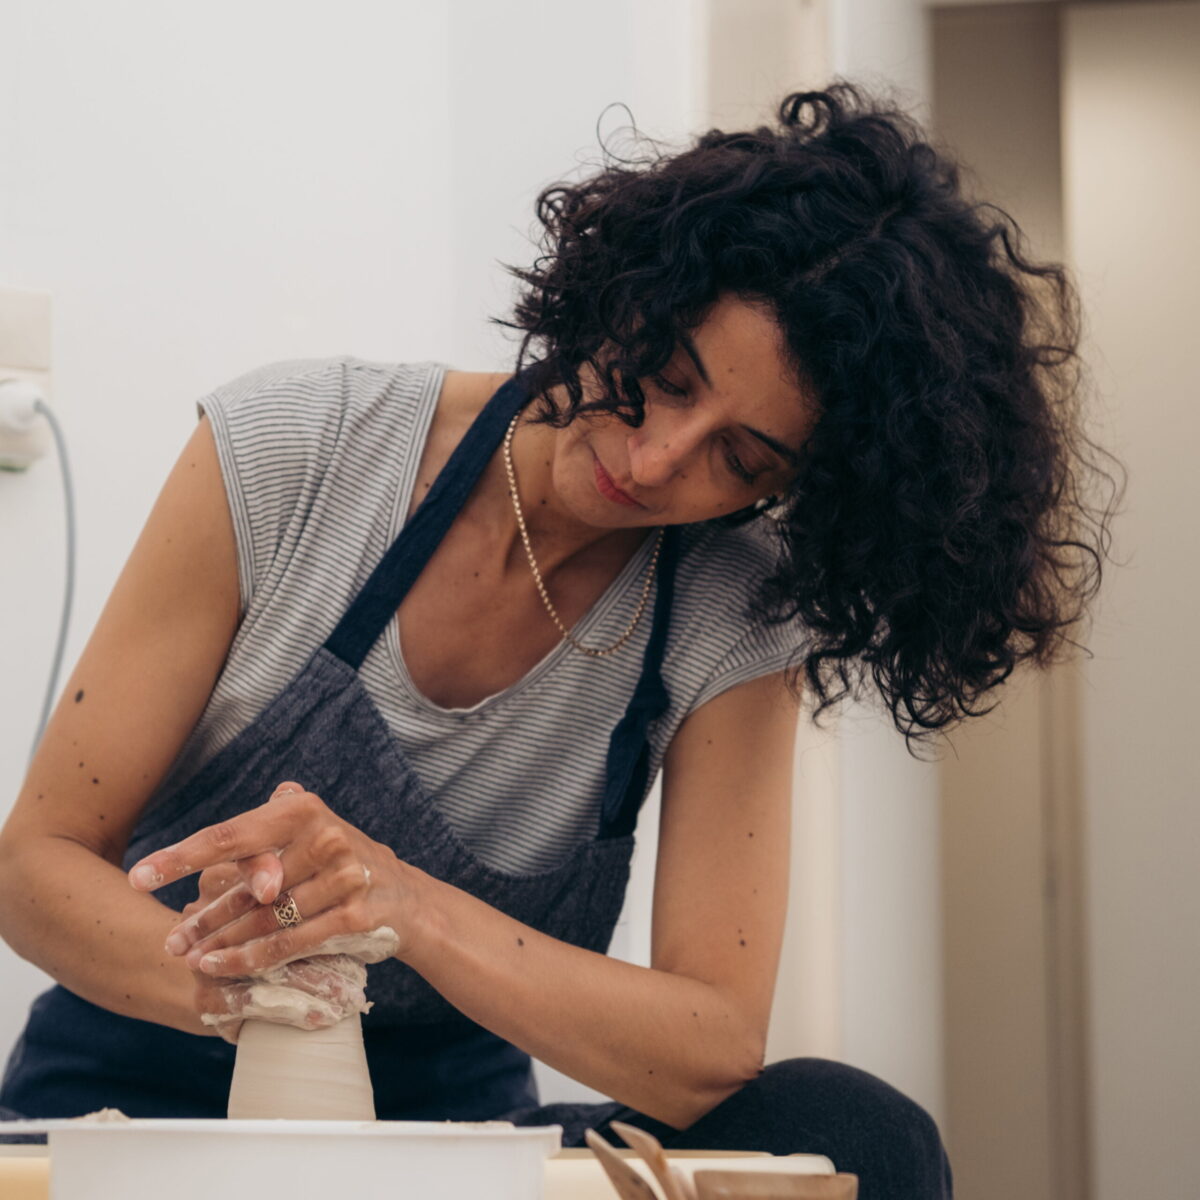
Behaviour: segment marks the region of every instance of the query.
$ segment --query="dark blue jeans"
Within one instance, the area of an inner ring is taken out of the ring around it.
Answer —
[[[518,1125],[562,1123],[564,1145],[583,1145],[584,1129],[595,1128],[617,1147],[624,1143],[609,1127],[611,1120],[623,1121],[652,1132],[667,1149],[715,1149],[765,1151],[774,1154],[809,1153],[826,1155],[839,1171],[859,1176],[859,1200],[952,1200],[952,1179],[950,1165],[935,1122],[923,1108],[881,1079],[857,1068],[820,1058],[796,1058],[769,1065],[761,1075],[685,1130],[677,1130],[618,1104],[554,1104],[507,1115]]]

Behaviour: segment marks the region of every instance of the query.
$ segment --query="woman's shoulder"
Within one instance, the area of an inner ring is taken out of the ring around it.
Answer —
[[[775,520],[764,516],[740,526],[728,526],[715,522],[683,527],[667,656],[668,685],[679,719],[730,687],[789,667],[804,642],[804,630],[797,621],[771,622],[760,616],[755,605],[764,582],[776,571],[782,546]]]
[[[425,418],[434,408],[442,366],[435,362],[382,362],[344,355],[266,361],[225,381],[197,400],[198,415],[208,415],[220,438],[247,455],[276,454],[311,457],[315,461],[329,462],[339,449],[365,443],[392,454],[400,452],[423,427]]]
[[[781,549],[775,521],[764,516],[738,526],[723,525],[719,522],[707,522],[683,527],[681,531],[679,577],[695,587],[720,586],[742,593],[754,591],[777,567]]]
[[[228,378],[209,392],[205,398],[235,402],[253,397],[288,396],[345,403],[357,397],[375,395],[393,390],[421,392],[446,370],[443,364],[430,360],[406,362],[365,359],[349,354],[331,356],[278,359],[265,362]]]
[[[702,642],[715,652],[723,652],[747,638],[769,635],[769,641],[781,636],[793,641],[795,637],[783,630],[768,631],[755,606],[765,581],[776,571],[781,551],[774,521],[765,516],[746,524],[732,527],[713,522],[682,527],[673,608],[675,618],[693,645]]]
[[[316,357],[269,360],[227,377],[208,392],[198,404],[202,409],[206,402],[219,402],[224,406],[245,402],[250,398],[267,394],[292,384],[319,387],[323,382],[327,389],[329,381],[340,375],[344,356],[338,357]]]

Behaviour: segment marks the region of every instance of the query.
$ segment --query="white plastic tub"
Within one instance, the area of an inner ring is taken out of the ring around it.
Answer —
[[[119,1200],[160,1195],[166,1200],[211,1200],[224,1194],[263,1200],[457,1200],[543,1200],[544,1160],[561,1147],[561,1126],[517,1128],[504,1123],[312,1121],[137,1119],[108,1123],[50,1120],[5,1124],[4,1133],[47,1132],[52,1163],[50,1200]]]

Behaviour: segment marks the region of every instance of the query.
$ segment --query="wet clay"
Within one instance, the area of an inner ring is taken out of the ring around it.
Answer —
[[[230,1119],[324,1119],[375,1120],[374,1100],[362,1038],[361,1015],[370,1005],[357,1006],[328,1028],[308,1029],[281,1022],[303,1020],[303,1014],[322,1011],[332,1014],[340,1002],[286,986],[282,964],[255,978],[238,1037],[235,1065],[229,1094],[228,1115]],[[348,982],[365,981],[367,963],[381,961],[395,953],[399,939],[391,928],[381,927],[366,934],[337,936],[303,957],[334,956]]]

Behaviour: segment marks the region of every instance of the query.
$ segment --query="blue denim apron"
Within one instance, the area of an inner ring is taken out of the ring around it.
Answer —
[[[603,802],[597,834],[551,870],[528,874],[503,872],[481,862],[460,840],[425,790],[358,676],[358,669],[443,537],[502,440],[511,419],[531,398],[523,378],[516,376],[494,393],[327,641],[259,717],[172,793],[147,806],[123,860],[126,869],[146,854],[264,802],[281,780],[296,779],[341,817],[412,864],[552,937],[604,953],[624,900],[637,815],[649,782],[647,728],[669,703],[660,672],[668,625],[678,547],[677,529],[667,528],[660,557],[652,625],[639,682],[610,740]],[[134,1117],[221,1117],[225,1114],[235,1049],[220,1038],[195,1035],[112,1013],[57,985],[36,999],[0,1086],[0,1106],[31,1117],[73,1116],[111,1105]],[[369,995],[375,1006],[363,1019],[364,1040],[380,1119],[487,1119],[538,1103],[528,1055],[465,1017],[411,968],[393,959],[370,968]],[[189,877],[157,892],[163,903],[180,910],[196,896],[196,879]]]

